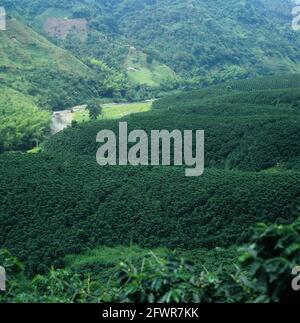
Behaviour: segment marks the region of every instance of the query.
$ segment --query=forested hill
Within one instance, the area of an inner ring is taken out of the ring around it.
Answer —
[[[144,75],[138,77],[139,82],[151,84],[148,79],[141,77],[148,73],[155,75],[159,73],[169,79],[172,75],[171,70],[157,68],[158,63],[163,64],[185,78],[195,77],[194,82],[202,84],[218,82],[234,78],[242,78],[258,75],[299,72],[300,55],[299,51],[300,34],[291,29],[292,17],[291,10],[294,5],[292,1],[280,0],[158,0],[83,0],[61,1],[51,0],[47,1],[37,0],[9,0],[6,5],[20,14],[40,32],[45,33],[44,23],[50,17],[60,19],[86,19],[88,26],[88,36],[84,41],[78,42],[69,35],[64,41],[58,39],[64,46],[83,59],[91,56],[123,71],[130,68],[134,71],[143,71]],[[148,66],[144,62],[143,57],[130,57],[130,46],[133,46],[149,57],[147,62],[151,64],[153,59],[157,64]]]

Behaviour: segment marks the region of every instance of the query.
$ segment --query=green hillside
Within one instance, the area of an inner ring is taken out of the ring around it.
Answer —
[[[86,76],[89,71],[88,67],[68,53],[64,50],[57,47],[19,21],[13,18],[7,20],[7,31],[1,34],[1,67],[9,69],[28,69],[51,68],[56,69],[62,73],[74,74],[79,77],[82,76]]]
[[[50,113],[39,109],[32,98],[14,90],[7,88],[0,87],[0,153],[9,150],[25,150],[37,146],[41,140],[43,140],[48,133],[50,122]]]
[[[155,60],[146,54],[141,50],[128,45],[121,37],[109,38],[107,32],[103,34],[103,30],[94,29],[90,29],[90,38],[83,42],[80,35],[74,35],[66,38],[65,42],[60,43],[75,54],[80,55],[83,59],[87,56],[92,56],[98,59],[104,59],[109,65],[120,68],[126,73],[133,84],[147,85],[157,87],[169,79],[175,79],[175,73],[167,66]],[[58,19],[69,19],[76,18],[76,6],[67,10],[65,9],[49,8],[34,18],[34,26],[36,30],[41,30],[47,37],[47,34],[44,30],[44,26],[48,19],[54,17]],[[101,51],[101,56],[99,56],[99,51]]]
[[[15,18],[8,16],[7,23],[7,30],[0,33],[0,85],[11,88],[31,97],[39,107],[55,110],[60,110],[82,104],[93,98],[98,97],[114,98],[119,100],[134,97],[136,94],[124,75],[110,68],[104,63],[98,60],[96,65],[92,59],[85,58],[85,63],[66,50],[59,47],[48,40],[20,21]]]
[[[7,30],[0,33],[0,105],[1,116],[0,151],[13,150],[24,150],[34,147],[47,135],[50,124],[50,111],[68,108],[85,103],[95,97],[106,97],[122,99],[130,87],[123,76],[108,67],[99,60],[97,66],[89,61],[87,65],[67,51],[55,45],[19,20],[8,15],[7,20]]]
[[[293,3],[285,3],[281,0],[270,1],[258,0],[239,1],[233,0],[224,2],[220,0],[214,1],[199,0],[195,1],[165,0],[159,1],[128,0],[130,1],[116,1],[116,17],[120,20],[119,29],[121,33],[130,39],[134,39],[134,44],[150,51],[155,56],[181,74],[195,75],[205,78],[205,82],[209,81],[213,82],[237,77],[241,78],[252,75],[275,73],[299,72],[299,53],[298,48],[300,39],[298,34],[292,32],[290,27],[291,21],[290,15]]]
[[[50,114],[47,110],[69,107],[76,104],[85,98],[95,96],[94,90],[98,87],[95,80],[95,73],[89,68],[69,53],[53,44],[16,19],[8,17],[7,22],[7,30],[0,33],[0,118],[1,122],[0,131],[0,151],[13,150],[25,150],[36,146],[47,135],[50,124]],[[89,82],[90,87],[86,87]]]
[[[31,29],[27,27],[18,20],[12,18],[7,20],[7,31],[0,34],[0,66],[1,84],[19,91],[32,97],[38,105],[46,107],[55,108],[63,107],[76,101],[75,95],[88,96],[89,90],[85,89],[83,85],[79,85],[81,80],[85,84],[95,76],[92,71],[85,65],[66,51],[57,47]]]
[[[102,60],[110,66],[123,71],[128,59],[129,48],[134,46],[160,64],[165,65],[185,79],[186,83],[193,86],[210,84],[237,78],[245,78],[250,76],[291,73],[299,73],[299,51],[300,35],[291,29],[291,12],[293,5],[292,1],[288,2],[281,0],[240,0],[220,1],[193,0],[185,1],[177,0],[147,1],[143,0],[83,1],[76,0],[71,2],[61,3],[53,0],[49,1],[14,0],[15,10],[22,13],[24,18],[41,32],[43,24],[48,17],[68,18],[70,19],[79,18],[87,20],[89,28],[87,42],[80,42],[71,35],[64,42],[56,40],[74,54],[83,59],[90,56]],[[133,79],[144,81],[148,70]]]

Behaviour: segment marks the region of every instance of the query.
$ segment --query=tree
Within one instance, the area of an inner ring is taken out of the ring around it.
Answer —
[[[297,269],[300,263],[300,218],[290,225],[275,225],[258,224],[250,244],[241,250],[245,252],[240,258],[242,268],[246,270],[247,274],[240,279],[251,294],[251,301],[258,303],[299,303],[300,299],[299,293],[294,290],[291,285],[293,280],[298,284],[297,272],[293,273],[293,269]]]
[[[87,106],[87,110],[89,111],[89,116],[91,120],[96,120],[102,112],[102,108],[97,101],[93,100],[94,101],[89,102]]]
[[[149,63],[151,65],[153,62],[153,57],[148,55],[147,55],[146,59],[148,65]]]

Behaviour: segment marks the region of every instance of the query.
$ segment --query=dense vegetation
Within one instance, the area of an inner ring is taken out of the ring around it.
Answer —
[[[0,157],[1,173],[1,192],[0,209],[1,231],[0,244],[6,246],[27,265],[27,270],[31,274],[43,271],[52,264],[58,265],[65,254],[79,252],[89,247],[135,243],[145,247],[166,246],[172,248],[179,247],[189,249],[200,247],[213,248],[243,242],[249,235],[251,225],[261,221],[276,222],[287,222],[296,217],[299,205],[300,173],[268,174],[257,174],[209,170],[200,178],[191,179],[184,177],[184,172],[179,168],[144,168],[124,167],[100,168],[92,158],[64,157],[45,155],[30,155],[14,154]]]
[[[300,99],[299,95],[300,81],[299,76],[291,76],[280,79],[271,78],[256,79],[247,81],[232,82],[225,85],[182,94],[169,96],[153,103],[153,110],[148,113],[130,116],[123,119],[128,122],[129,131],[133,129],[144,129],[149,133],[154,129],[182,130],[191,129],[205,129],[205,149],[206,167],[211,166],[226,169],[235,169],[257,171],[278,167],[299,168],[300,148],[300,131],[299,127]],[[112,129],[118,134],[118,123],[114,121],[103,121],[82,125],[59,134],[46,143],[44,147],[47,152],[54,153],[62,153],[67,152],[78,155],[90,155],[95,156],[98,146],[94,138],[100,129]],[[263,85],[266,90],[260,90]]]
[[[1,94],[0,97],[0,153],[9,150],[26,150],[37,146],[40,141],[44,139],[48,132],[50,120],[50,115],[48,112],[39,110],[37,106],[26,96],[14,90],[4,89],[0,87]]]
[[[204,129],[206,133],[206,154],[207,161],[205,175],[199,178],[185,178],[182,167],[99,167],[94,159],[97,148],[95,141],[97,131],[108,127],[116,129],[118,121],[101,120],[88,123],[77,124],[46,141],[42,153],[33,156],[24,154],[4,155],[0,157],[1,172],[7,175],[1,179],[1,232],[0,243],[8,247],[25,263],[29,274],[40,272],[52,264],[59,265],[64,255],[78,252],[101,245],[111,246],[133,242],[145,247],[166,246],[172,248],[180,247],[186,249],[224,247],[243,242],[249,237],[251,225],[261,221],[287,223],[297,216],[299,201],[299,112],[297,91],[289,88],[298,86],[297,79],[291,76],[287,89],[283,88],[288,78],[283,80],[282,88],[270,89],[264,93],[252,89],[241,94],[241,88],[249,89],[246,82],[236,83],[237,90],[232,89],[234,84],[219,87],[219,94],[210,94],[216,89],[209,89],[166,98],[154,103],[154,110],[134,116],[125,117],[131,128],[154,129]],[[272,83],[270,79],[261,79],[264,84]],[[252,80],[251,84],[258,84],[260,80]]]
[[[259,224],[249,244],[241,250],[242,254],[235,266],[231,265],[231,270],[222,269],[214,273],[203,267],[199,270],[196,269],[193,262],[178,258],[162,256],[151,251],[148,255],[144,251],[131,247],[129,251],[141,252],[134,260],[131,255],[126,257],[127,261],[120,263],[113,273],[108,273],[103,282],[90,276],[76,273],[69,269],[55,270],[53,267],[47,275],[38,275],[29,283],[24,276],[24,268],[17,258],[11,256],[7,250],[0,250],[0,263],[7,267],[8,281],[8,290],[6,294],[0,295],[0,302],[65,302],[70,303],[93,302],[152,303],[156,302],[165,303],[177,303],[181,302],[208,303],[259,302],[269,303],[280,302],[299,302],[299,293],[290,289],[291,281],[297,278],[292,275],[292,270],[299,264],[300,258],[299,238],[300,234],[300,224],[299,220],[290,225],[283,226]],[[110,265],[114,254],[111,254],[105,265]],[[98,273],[97,267],[91,270]],[[224,249],[222,253],[226,253]]]
[[[164,260],[150,261],[142,274],[137,267],[135,276],[130,275],[118,285],[111,281],[118,290],[117,294],[107,294],[104,287],[97,287],[96,294],[88,296],[85,289],[88,282],[77,275],[90,273],[103,284],[107,276],[116,270],[115,265],[104,263],[104,271],[100,262],[87,250],[136,244],[143,248],[163,247],[176,250],[186,258],[197,259],[196,270],[201,269],[199,264],[206,262],[211,266],[209,255],[214,249],[227,248],[230,258],[233,246],[244,243],[250,238],[252,227],[256,222],[279,223],[289,223],[298,217],[300,204],[299,142],[299,76],[288,76],[281,79],[267,78],[236,82],[196,91],[170,96],[155,102],[151,111],[122,118],[128,121],[130,128],[147,129],[204,129],[206,133],[206,173],[198,178],[186,178],[182,167],[99,167],[94,159],[97,148],[95,141],[97,131],[106,128],[116,129],[119,120],[100,120],[78,124],[47,140],[39,154],[6,153],[0,156],[0,184],[0,223],[1,228],[0,245],[7,248],[25,264],[25,272],[28,277],[47,272],[51,265],[58,267],[68,266],[67,270],[53,271],[47,276],[40,277],[33,281],[34,296],[17,295],[24,300],[55,301],[93,301],[107,299],[134,301],[174,300],[189,301],[196,299],[203,302],[248,300],[267,301],[277,301],[283,298],[264,274],[265,264],[277,270],[276,264],[258,257],[266,257],[250,251],[244,262],[252,266],[248,276],[253,274],[253,282],[245,288],[227,286],[231,276],[225,282],[216,277],[212,280],[204,274],[191,286],[184,280],[191,275],[183,263],[175,262],[167,289],[176,290],[188,285],[188,290],[157,295],[150,290],[141,295],[141,290],[148,290],[148,280],[144,281],[141,277],[166,275],[165,269],[169,267]],[[39,298],[46,284],[52,284],[52,279],[65,281],[64,287],[50,295]],[[80,264],[74,257],[66,261],[65,255],[87,252]],[[257,233],[257,249],[262,242],[264,248],[271,248]],[[80,291],[78,297],[71,299],[65,297],[75,289]],[[133,294],[131,286],[138,280],[140,289]],[[225,291],[234,289],[232,298],[224,299]],[[228,264],[226,256],[213,264]],[[267,234],[281,234],[275,226]],[[211,292],[218,288],[219,292],[207,295],[206,287]],[[165,258],[169,252],[161,252],[158,258]],[[135,259],[132,266],[138,266],[139,260]],[[254,283],[258,276],[260,289]],[[289,257],[284,248],[282,257]],[[258,261],[263,267],[258,272]],[[121,268],[124,275],[128,267]],[[211,267],[214,273],[217,267]]]

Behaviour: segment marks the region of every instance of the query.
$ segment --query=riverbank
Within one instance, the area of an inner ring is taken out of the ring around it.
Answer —
[[[72,124],[72,120],[80,123],[89,121],[89,113],[85,105],[80,105],[67,110],[57,111],[53,112],[51,122],[51,131],[52,135],[53,135],[63,130]],[[147,101],[131,103],[108,103],[102,105],[102,113],[100,118],[105,119],[119,119],[130,114],[137,113],[145,112],[150,110],[154,100],[149,100]]]

